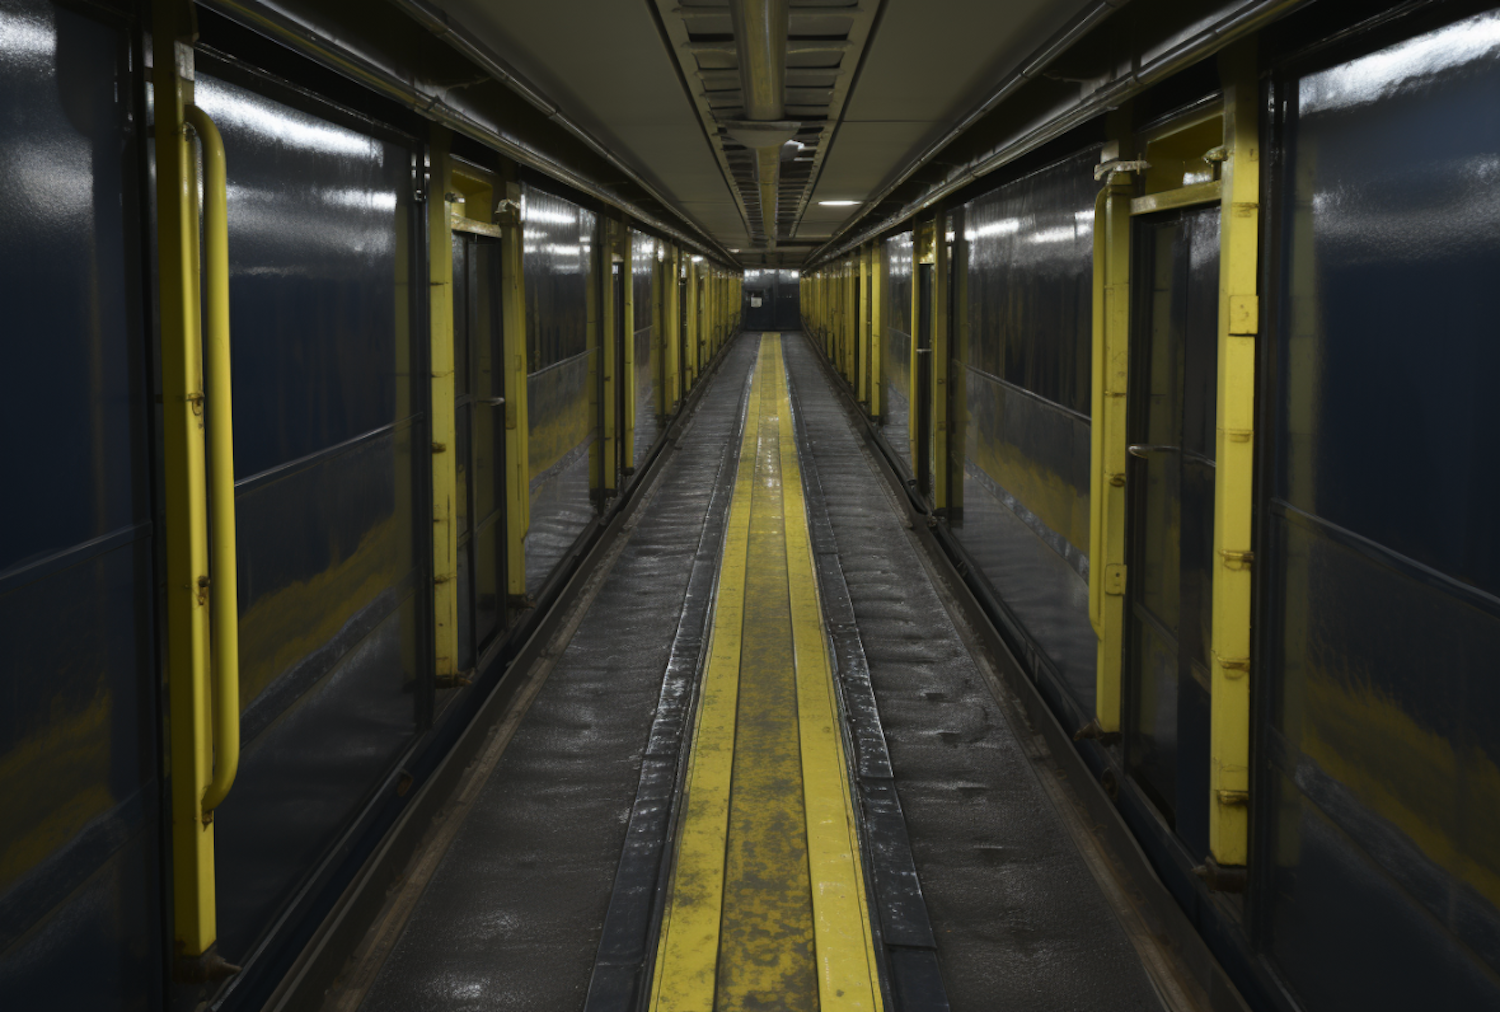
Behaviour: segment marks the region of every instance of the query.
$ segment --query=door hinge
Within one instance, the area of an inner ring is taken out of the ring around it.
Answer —
[[[1104,576],[1104,590],[1106,594],[1115,595],[1121,595],[1125,594],[1127,567],[1123,564],[1105,565]]]

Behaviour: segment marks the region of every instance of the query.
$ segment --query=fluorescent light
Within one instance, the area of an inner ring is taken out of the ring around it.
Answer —
[[[859,204],[859,201],[851,200],[820,200],[818,203],[823,206],[853,206]]]

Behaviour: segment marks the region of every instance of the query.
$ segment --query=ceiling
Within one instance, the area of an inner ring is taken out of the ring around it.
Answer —
[[[796,122],[795,143],[782,148],[773,225],[764,216],[752,152],[729,135],[725,125],[744,115],[729,0],[440,0],[440,6],[668,199],[685,218],[738,256],[743,264],[793,266],[860,211],[860,205],[828,206],[820,200],[867,200],[894,178],[1077,12],[1088,0],[790,0],[784,119]]]

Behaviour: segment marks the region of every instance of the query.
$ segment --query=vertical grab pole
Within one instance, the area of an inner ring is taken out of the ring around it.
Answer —
[[[152,6],[153,85],[155,128],[162,403],[166,637],[163,649],[168,691],[168,743],[172,868],[171,889],[175,960],[172,977],[181,982],[210,979],[217,959],[214,825],[202,817],[203,794],[212,779],[211,722],[208,676],[209,610],[207,603],[208,543],[198,271],[196,181],[183,108],[192,101],[191,60],[192,6],[182,0],[162,0]]]
[[[870,322],[870,247],[866,245],[859,248],[855,253],[858,284],[858,308],[856,318],[856,341],[859,349],[858,360],[858,376],[856,398],[867,410],[870,402],[870,366],[871,360],[870,337],[871,333]]]
[[[886,314],[886,255],[884,242],[876,241],[870,245],[870,274],[871,296],[870,335],[870,372],[868,414],[877,424],[881,421],[884,410],[883,365],[885,330],[887,325]]]
[[[1097,636],[1095,722],[1099,733],[1110,735],[1120,732],[1124,641],[1125,545],[1126,397],[1128,373],[1130,274],[1130,168],[1104,170],[1108,180],[1096,199],[1094,234],[1093,328],[1090,521],[1090,617]]]
[[[1094,211],[1092,281],[1091,404],[1091,436],[1090,555],[1095,560],[1101,557],[1103,516],[1105,506],[1103,453],[1104,441],[1105,333],[1106,207],[1111,181],[1096,196]],[[1096,637],[1103,638],[1102,608],[1103,576],[1100,566],[1091,565],[1089,581],[1089,615]],[[1096,698],[1102,702],[1103,685],[1096,687]]]
[[[639,407],[636,401],[635,305],[635,269],[633,232],[627,221],[622,227],[621,241],[623,298],[623,339],[620,392],[624,400],[624,420],[621,449],[622,473],[627,476],[634,473],[636,420]]]
[[[208,459],[211,581],[209,585],[214,773],[201,801],[205,821],[226,797],[237,775],[240,750],[240,720],[237,579],[229,296],[226,166],[222,137],[208,115],[196,106],[186,105],[183,117],[196,133],[202,147],[204,170],[204,235],[203,336]]]

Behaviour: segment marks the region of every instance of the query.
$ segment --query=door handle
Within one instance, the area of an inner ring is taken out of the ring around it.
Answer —
[[[1145,459],[1154,454],[1165,453],[1181,453],[1181,447],[1157,444],[1131,444],[1127,448],[1129,454],[1139,458]]]
[[[183,116],[200,140],[204,164],[203,343],[206,425],[209,448],[208,486],[211,529],[210,552],[210,621],[214,773],[201,801],[205,818],[225,799],[237,775],[240,753],[240,721],[237,579],[233,447],[226,169],[223,139],[209,116],[199,107],[187,105]]]
[[[502,396],[495,396],[493,397],[479,399],[479,403],[493,407],[505,405],[505,398]]]

